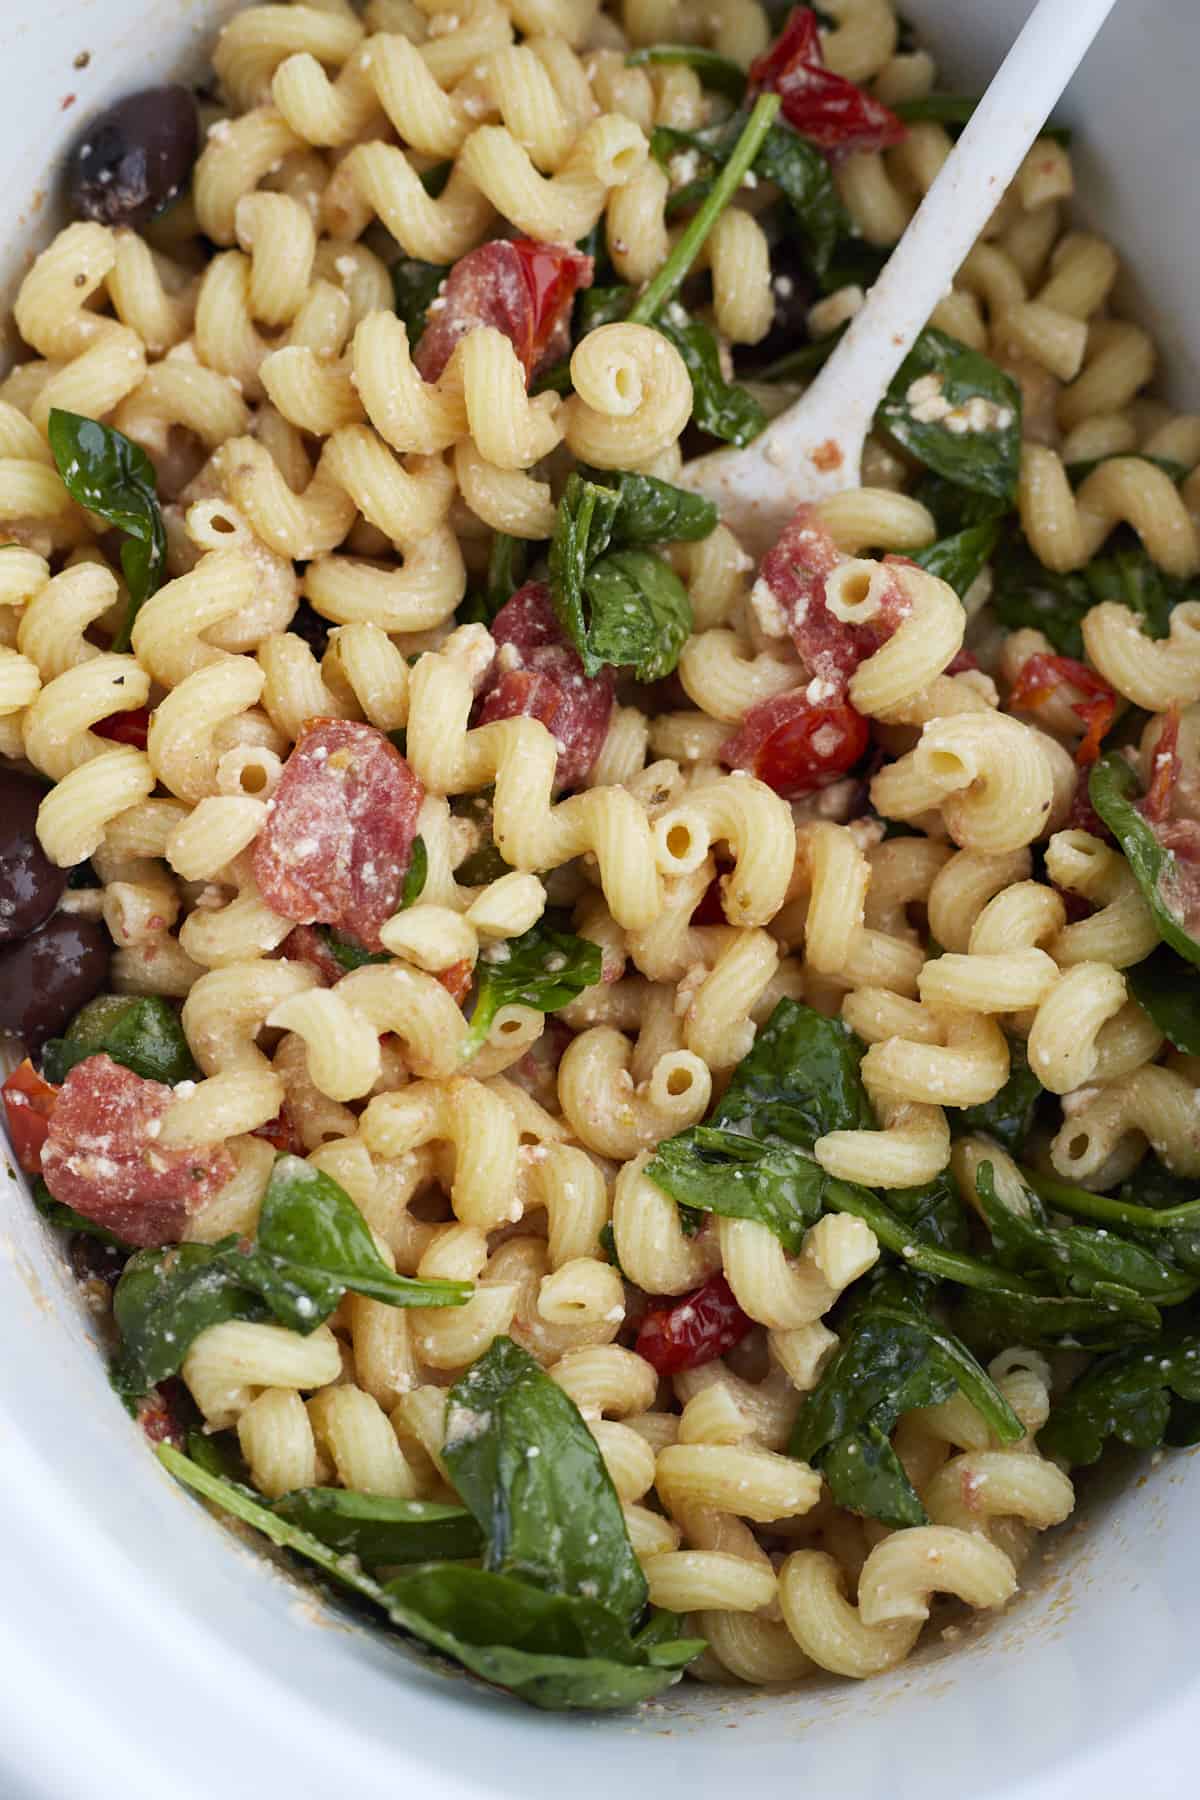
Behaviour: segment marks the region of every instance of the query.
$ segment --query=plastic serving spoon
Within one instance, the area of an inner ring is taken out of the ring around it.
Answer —
[[[679,482],[713,500],[725,522],[755,552],[768,549],[798,506],[859,484],[863,443],[888,385],[986,223],[1116,0],[1040,0],[998,71],[841,342],[805,393],[772,421],[746,449],[715,452],[684,465]]]

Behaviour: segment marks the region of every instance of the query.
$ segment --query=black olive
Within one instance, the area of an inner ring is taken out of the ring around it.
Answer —
[[[330,624],[316,612],[306,600],[301,599],[287,629],[304,641],[317,660],[322,659],[328,647]]]
[[[199,149],[199,129],[194,98],[183,85],[167,85],[127,95],[93,120],[67,155],[68,200],[73,215],[110,225],[142,226],[175,199],[189,179]]]
[[[45,784],[8,766],[0,767],[0,944],[6,944],[36,930],[53,912],[66,886],[69,872],[52,864],[44,854],[35,834],[37,811],[47,790]]]
[[[112,945],[102,923],[61,911],[50,918],[40,929],[0,952],[0,1036],[15,1036],[31,1053],[39,1050],[47,1038],[60,1034],[75,1013],[106,986]]]

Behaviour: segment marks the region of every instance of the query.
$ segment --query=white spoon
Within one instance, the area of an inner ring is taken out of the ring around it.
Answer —
[[[981,232],[1116,0],[1040,0],[998,71],[841,342],[803,396],[773,420],[748,448],[715,452],[686,464],[679,478],[681,484],[713,500],[726,524],[755,552],[768,549],[799,505],[859,484],[863,443],[888,385]]]

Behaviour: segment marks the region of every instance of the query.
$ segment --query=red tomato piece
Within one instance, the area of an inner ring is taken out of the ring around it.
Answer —
[[[338,719],[315,719],[305,725],[291,753],[253,853],[254,875],[265,902],[277,913],[300,924],[325,923],[350,934],[371,951],[382,950],[378,929],[395,912],[410,859],[423,788],[400,753],[381,730],[366,724]]]
[[[1200,930],[1200,823],[1190,819],[1178,819],[1154,825],[1154,833],[1162,847],[1171,853],[1173,859],[1159,884],[1163,901],[1189,934],[1195,936]]]
[[[460,338],[476,328],[489,325],[508,336],[529,378],[548,350],[555,347],[577,290],[592,285],[593,259],[567,246],[544,244],[526,238],[489,242],[468,253],[452,266],[442,291],[429,308],[429,320],[414,352],[414,363],[426,381],[436,381],[443,372]]]
[[[1065,685],[1076,688],[1085,698],[1072,703],[1072,709],[1087,725],[1087,733],[1077,749],[1075,760],[1082,769],[1098,760],[1102,741],[1113,721],[1117,707],[1117,695],[1107,682],[1081,662],[1064,656],[1036,653],[1024,662],[1010,693],[1010,704],[1025,709],[1036,709],[1049,695]]]
[[[724,1275],[718,1273],[697,1289],[669,1307],[651,1310],[644,1317],[633,1348],[662,1375],[670,1375],[704,1365],[733,1348],[752,1328],[754,1322],[741,1310]]]
[[[42,1149],[47,1137],[50,1122],[60,1090],[39,1075],[27,1057],[7,1078],[0,1089],[4,1104],[9,1138],[21,1168],[28,1174],[40,1174]]]
[[[304,1156],[304,1148],[298,1136],[290,1110],[285,1103],[275,1118],[254,1129],[252,1134],[264,1139],[280,1153],[300,1156]]]
[[[1169,709],[1155,749],[1150,785],[1146,794],[1139,804],[1139,809],[1147,820],[1153,824],[1159,824],[1169,819],[1175,789],[1181,773],[1182,765],[1178,744],[1180,724],[1179,705],[1173,704]]]
[[[188,1217],[232,1177],[236,1165],[224,1147],[165,1148],[157,1142],[161,1120],[174,1096],[169,1085],[142,1078],[101,1052],[72,1068],[59,1092],[42,1155],[42,1174],[53,1197],[137,1247],[177,1242]]]
[[[521,715],[540,719],[560,745],[555,779],[560,787],[577,787],[591,770],[603,744],[612,712],[615,676],[607,667],[592,679],[585,675],[579,656],[562,632],[546,584],[535,582],[520,588],[497,614],[490,631],[500,650],[483,694],[477,720],[480,725]]]
[[[473,965],[470,959],[463,959],[440,971],[436,978],[460,1006],[471,988]]]
[[[782,115],[800,134],[831,155],[877,151],[901,142],[908,132],[904,123],[875,97],[824,66],[816,16],[812,8],[798,7],[791,13],[778,39],[749,68],[751,91],[771,90],[780,94]]]
[[[798,798],[822,788],[848,772],[865,755],[870,739],[869,723],[846,699],[811,703],[802,689],[759,703],[748,711],[738,732],[721,746],[720,757],[729,767],[747,769],[786,799]]]
[[[314,969],[325,986],[333,985],[346,971],[341,968],[324,938],[310,926],[301,925],[294,928],[284,940],[279,949],[279,954],[283,959],[302,961]]]
[[[181,1450],[185,1447],[187,1432],[184,1422],[187,1395],[182,1383],[177,1377],[170,1377],[156,1387],[138,1403],[137,1420],[150,1442],[155,1444],[168,1443]]]
[[[978,671],[981,667],[978,657],[971,651],[964,647],[959,650],[943,672],[951,677],[961,673]]]
[[[751,604],[766,589],[765,599],[778,607],[806,670],[822,685],[821,701],[841,699],[856,668],[889,637],[912,608],[895,575],[883,592],[880,609],[868,623],[857,624],[837,618],[826,605],[826,581],[845,559],[810,507],[801,507],[761,564]],[[884,564],[899,568],[904,559],[885,557]]]
[[[149,709],[144,707],[129,711],[117,712],[96,723],[92,729],[100,736],[111,741],[144,750],[147,744],[150,715]]]

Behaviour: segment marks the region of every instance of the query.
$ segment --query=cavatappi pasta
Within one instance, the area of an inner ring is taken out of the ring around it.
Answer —
[[[150,1434],[190,1450],[172,1466],[246,1518],[246,1486],[326,1547],[394,1621],[519,1694],[541,1655],[574,1667],[539,1704],[618,1705],[679,1678],[754,1685],[883,1674],[911,1655],[930,1617],[1006,1605],[1041,1534],[1073,1511],[1071,1471],[1124,1431],[1105,1383],[1143,1384],[1138,1445],[1186,1436],[1200,1390],[1196,1257],[1186,1226],[1199,1202],[1200,422],[1153,399],[1154,341],[1115,307],[1119,250],[1071,222],[1072,153],[1040,138],[883,402],[857,487],[801,511],[760,564],[678,479],[692,453],[750,439],[818,367],[952,149],[956,112],[885,0],[832,0],[774,30],[758,0],[696,8],[676,0],[326,0],[244,7],[218,36],[204,101],[167,89],[113,109],[107,143],[136,151],[150,119],[168,147],[136,194],[91,127],[70,161],[73,215],[24,276],[13,311],[23,349],[0,389],[0,1028],[29,1055],[3,1086],[11,1142],[99,1304],[116,1281],[117,1385]],[[744,180],[720,202],[721,169],[749,143]]]

